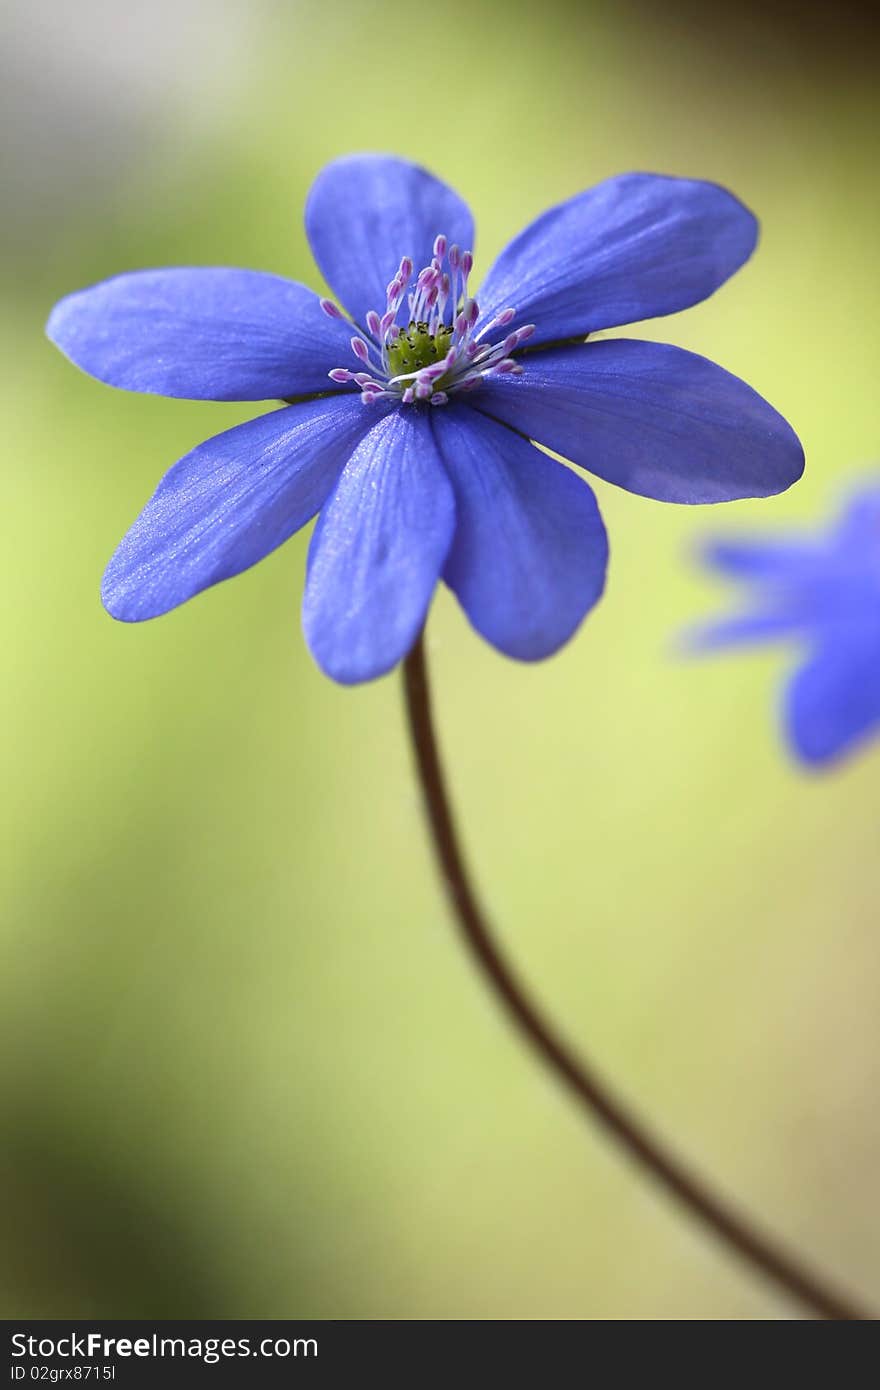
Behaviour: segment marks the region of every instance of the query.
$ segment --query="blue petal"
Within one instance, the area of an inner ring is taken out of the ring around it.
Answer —
[[[703,358],[668,345],[628,340],[607,340],[583,346],[548,350],[523,357],[524,375],[491,378],[473,399],[474,405],[601,477],[632,492],[667,502],[704,503],[773,495],[792,485],[803,472],[803,451],[787,421],[745,383]]]
[[[403,159],[377,154],[357,154],[338,159],[323,169],[312,186],[305,208],[305,228],[317,263],[331,289],[357,322],[363,324],[368,310],[384,311],[387,287],[404,256],[412,257],[416,271],[430,264],[435,236],[441,232],[463,249],[472,249],[474,238],[473,218],[462,198],[424,169]]]
[[[112,616],[127,621],[142,621],[170,610],[202,590],[255,564],[305,524],[319,510],[358,440],[375,419],[357,398],[350,395],[289,406],[237,427],[203,443],[173,467],[121,543],[107,567],[102,590],[103,602]]]
[[[313,656],[327,674],[343,684],[354,684],[385,674],[407,654],[422,626],[454,532],[454,499],[434,443],[426,411],[418,408],[401,408],[379,421],[350,456],[330,502],[324,507],[312,540],[303,608],[304,631]]]
[[[525,661],[548,657],[570,638],[603,590],[608,551],[606,535],[594,495],[583,480],[503,426],[464,406],[437,409],[433,418],[435,434],[455,491],[457,518],[455,539],[443,574],[476,630],[505,654]]]
[[[816,541],[787,539],[769,535],[764,538],[728,538],[711,541],[703,547],[703,556],[708,564],[726,575],[739,580],[775,583],[798,580],[813,574],[828,561],[828,548]]]
[[[719,537],[703,546],[703,557],[709,565],[736,579],[769,583],[814,581],[839,584],[841,576],[852,579],[861,570],[870,575],[875,574],[874,554],[880,547],[880,486],[876,480],[864,483],[849,493],[835,522],[821,532],[793,537],[776,533]]]
[[[870,639],[851,633],[828,638],[791,680],[785,698],[785,723],[795,752],[807,763],[817,765],[826,763],[849,751],[880,726],[880,635],[876,631]]]
[[[865,483],[849,494],[834,532],[834,541],[840,550],[851,551],[855,546],[867,555],[873,553],[880,545],[880,484],[876,481]]]
[[[67,296],[55,306],[47,324],[47,335],[77,366],[108,385],[179,398],[231,401],[271,400],[332,389],[326,375],[332,367],[352,363],[349,326],[322,313],[318,296],[301,285],[270,274],[226,268],[175,268],[127,273]]]
[[[804,614],[784,607],[746,612],[697,627],[684,634],[681,645],[684,651],[695,653],[711,652],[730,647],[780,641],[801,635],[810,629],[811,624]]]
[[[750,257],[757,239],[757,224],[752,214],[727,191],[711,183],[649,174],[629,174],[610,179],[546,212],[515,238],[492,265],[478,297],[483,315],[491,315],[510,305],[517,311],[513,327],[532,321],[538,326],[532,344],[573,337],[682,310],[708,297]]]

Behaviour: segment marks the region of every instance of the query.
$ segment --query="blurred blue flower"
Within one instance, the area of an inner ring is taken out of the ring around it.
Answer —
[[[752,254],[757,234],[755,219],[732,195],[712,183],[641,174],[614,177],[543,214],[510,243],[487,272],[478,303],[469,294],[474,222],[462,199],[424,170],[398,158],[356,154],[325,167],[309,192],[305,227],[319,268],[350,316],[301,285],[266,273],[223,268],[149,270],[119,276],[61,300],[50,316],[47,334],[79,367],[115,387],[194,399],[289,402],[284,407],[208,440],[173,467],[109,561],[102,598],[111,615],[129,622],[152,618],[257,562],[321,512],[310,546],[303,612],[306,640],[323,670],[348,684],[383,675],[404,657],[420,630],[439,578],[452,587],[474,627],[499,650],[524,661],[547,657],[570,637],[603,590],[608,545],[594,495],[583,479],[528,442],[532,439],[612,483],[659,500],[696,504],[777,493],[800,477],[804,457],[788,424],[746,384],[699,356],[665,345],[627,340],[583,341],[596,330],[683,310],[712,294]]]
[[[703,651],[781,639],[798,643],[806,657],[786,685],[783,712],[786,734],[796,755],[809,765],[823,765],[841,756],[880,729],[880,483],[873,482],[855,493],[826,533],[814,537],[725,540],[708,546],[706,560],[721,573],[747,585],[747,608],[735,617],[706,626],[692,635],[691,646]]]

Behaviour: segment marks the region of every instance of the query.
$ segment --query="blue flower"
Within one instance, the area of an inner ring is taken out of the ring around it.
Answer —
[[[747,585],[748,604],[740,615],[702,628],[690,640],[698,650],[713,650],[735,645],[781,640],[796,642],[806,655],[786,686],[783,710],[784,726],[794,753],[808,765],[823,765],[850,751],[880,727],[880,485],[874,482],[853,495],[833,525],[821,536],[723,540],[708,546],[706,560],[723,574]]]
[[[224,268],[150,270],[121,275],[61,300],[49,318],[48,335],[76,365],[114,387],[194,399],[289,402],[201,444],[171,469],[111,559],[102,585],[105,608],[125,622],[155,617],[259,561],[319,513],[308,557],[303,616],[306,639],[320,667],[339,682],[354,683],[384,674],[405,656],[421,627],[440,577],[453,589],[474,628],[503,653],[526,661],[547,657],[568,640],[603,591],[608,543],[593,492],[577,474],[532,445],[532,440],[629,491],[666,501],[696,504],[777,493],[801,476],[803,453],[789,425],[746,384],[702,358],[670,346],[622,339],[584,342],[595,331],[684,309],[710,295],[749,258],[756,241],[756,220],[731,194],[710,183],[642,174],[612,178],[541,215],[503,250],[484,279],[478,304],[469,291],[473,219],[461,198],[423,169],[395,157],[356,154],[325,167],[309,192],[305,226],[319,268],[349,315],[300,284],[266,273]]]

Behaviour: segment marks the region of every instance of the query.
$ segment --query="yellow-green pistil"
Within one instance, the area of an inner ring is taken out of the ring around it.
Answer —
[[[446,357],[452,343],[453,326],[442,325],[432,334],[427,323],[411,321],[407,329],[401,332],[398,338],[388,345],[386,350],[389,373],[391,377],[403,376],[433,365]]]

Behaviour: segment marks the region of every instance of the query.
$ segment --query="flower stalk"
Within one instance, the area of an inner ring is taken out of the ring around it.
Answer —
[[[603,1126],[623,1152],[681,1204],[684,1209],[722,1244],[817,1318],[827,1320],[871,1320],[871,1315],[761,1230],[743,1212],[728,1203],[666,1147],[629,1109],[590,1065],[578,1058],[544,1015],[496,943],[466,865],[451,808],[434,728],[429,680],[422,633],[404,662],[403,675],[408,723],[434,851],[450,904],[468,951],[514,1027],[546,1067],[567,1088],[590,1120]]]

